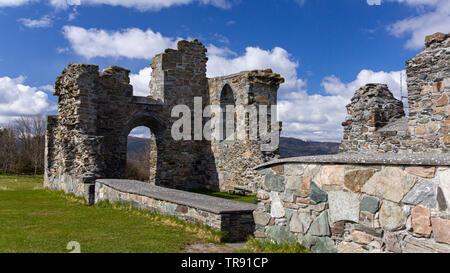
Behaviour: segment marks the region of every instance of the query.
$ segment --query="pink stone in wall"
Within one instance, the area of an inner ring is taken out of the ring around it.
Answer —
[[[418,206],[411,209],[412,224],[413,230],[416,233],[428,236],[430,235],[432,230],[431,226],[430,217],[430,209],[420,206]]]
[[[434,167],[408,167],[407,170],[408,173],[418,176],[426,178],[432,178],[435,176],[435,172],[436,168]]]
[[[435,241],[443,243],[450,244],[450,220],[438,218],[432,218],[431,220],[433,233]]]
[[[342,185],[344,182],[344,174],[345,166],[337,165],[329,165],[322,167],[322,170],[318,176],[314,181],[315,182],[321,187],[324,185]]]

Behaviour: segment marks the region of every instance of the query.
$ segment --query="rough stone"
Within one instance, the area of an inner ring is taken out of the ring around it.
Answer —
[[[430,182],[426,181],[421,183],[416,184],[408,194],[404,197],[402,202],[407,204],[418,205],[424,206],[430,208],[435,208],[436,206],[436,190],[433,182]]]
[[[404,171],[400,168],[396,167],[385,167],[383,170],[373,175],[371,179],[362,187],[361,191],[370,195],[377,196],[377,197],[395,202],[400,202],[402,199],[410,190],[414,185],[416,181],[411,177],[407,176]]]
[[[328,212],[324,211],[313,221],[310,227],[308,234],[315,236],[327,236],[331,235],[328,218]]]
[[[318,204],[323,202],[327,202],[328,198],[328,194],[324,191],[319,188],[318,185],[313,182],[311,182],[311,188],[310,197],[312,201],[316,204]]]
[[[334,223],[331,228],[331,231],[333,235],[343,235],[345,231],[345,221],[339,221],[335,223]]]
[[[439,208],[439,210],[443,211],[447,210],[447,202],[441,187],[438,187],[437,191],[437,195],[436,197]]]
[[[354,227],[355,230],[361,231],[365,233],[369,234],[372,236],[381,238],[383,235],[383,230],[380,228],[370,227],[363,225],[359,224],[355,224]]]
[[[359,219],[359,203],[360,203],[358,199],[357,194],[350,192],[337,191],[335,192],[329,192],[328,195],[329,203],[329,207],[331,223],[333,223],[344,220],[349,221],[355,222],[357,223]]]
[[[272,191],[283,192],[285,187],[285,183],[284,182],[285,178],[281,175],[277,174],[269,174],[265,176],[265,183],[264,183],[266,191]]]
[[[430,209],[424,207],[418,206],[411,209],[411,218],[413,231],[416,233],[428,236],[430,235],[432,230],[431,226],[430,217],[431,216]]]
[[[297,213],[293,213],[292,218],[290,222],[290,229],[292,232],[296,232],[305,233],[307,232],[312,222],[310,214],[305,212],[301,212]]]
[[[270,220],[271,217],[270,216],[268,213],[262,212],[255,210],[253,213],[254,220],[256,225],[259,225],[264,226],[268,224]]]
[[[425,178],[433,178],[435,175],[436,168],[434,167],[419,167],[415,166],[417,167],[410,167],[406,168],[407,172],[411,174]]]
[[[404,228],[407,218],[402,207],[394,203],[387,201],[383,201],[379,214],[380,223],[383,229],[390,231],[395,231]]]
[[[443,196],[446,201],[446,207],[447,209],[450,208],[450,182],[449,184],[450,178],[450,169],[446,169],[448,170],[440,170],[438,175],[439,179],[439,187],[441,188],[443,195]]]
[[[338,251],[333,240],[328,237],[317,237],[316,239],[316,243],[315,245],[311,247],[311,251],[315,253],[337,253]]]
[[[450,245],[450,220],[446,219],[436,218],[432,218],[431,220],[433,233],[435,241],[438,242],[445,243]]]
[[[360,205],[360,210],[369,212],[374,213],[378,211],[380,205],[380,201],[378,198],[370,196],[365,195],[362,199]]]
[[[272,192],[270,193],[271,207],[271,216],[275,218],[280,218],[285,216],[285,211],[278,194],[277,192]]]
[[[429,240],[425,239],[421,239],[415,238],[411,236],[406,236],[401,243],[402,251],[404,253],[450,253],[450,246],[442,245],[444,244],[435,243]]]
[[[351,242],[341,242],[338,246],[338,252],[341,253],[366,253],[366,252],[362,247],[361,245]]]
[[[358,170],[353,170],[345,172],[345,180],[344,185],[350,190],[354,192],[359,192],[364,184],[372,177],[376,170],[372,169],[356,169]]]
[[[267,229],[267,233],[271,239],[277,243],[281,244],[282,243],[292,243],[296,241],[295,237],[289,230],[286,226],[271,226]]]
[[[309,249],[314,245],[316,244],[316,239],[317,237],[312,236],[308,234],[304,234],[300,233],[298,235],[298,242],[303,246]]]
[[[366,245],[370,244],[371,241],[372,243],[373,238],[369,234],[359,231],[353,231],[351,235],[353,241],[360,244],[364,244]]]
[[[386,232],[383,238],[383,242],[386,246],[386,250],[390,252],[399,253],[403,252],[398,238],[396,234],[397,233],[390,232]]]
[[[344,174],[345,166],[341,165],[325,165],[327,166],[323,166],[321,171],[318,176],[314,179],[314,181],[318,186],[322,187],[326,185],[342,185],[344,182]]]
[[[302,177],[291,176],[287,176],[289,177],[286,177],[286,184],[285,186],[287,190],[297,190],[301,189],[302,185]]]

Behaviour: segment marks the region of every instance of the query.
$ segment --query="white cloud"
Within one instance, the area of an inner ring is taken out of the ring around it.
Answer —
[[[385,72],[383,71],[375,72],[371,70],[365,70],[360,71],[355,80],[349,83],[342,83],[336,76],[332,75],[327,77],[322,81],[322,85],[327,93],[333,95],[340,95],[346,97],[352,97],[356,90],[360,87],[366,84],[371,83],[383,83],[387,84],[390,90],[398,100],[401,96],[400,91],[400,78],[402,73],[402,78],[403,96],[407,95],[406,86],[406,70],[400,71]]]
[[[0,0],[0,7],[15,7],[27,4],[33,1],[34,0]]]
[[[405,48],[417,50],[424,46],[424,40],[426,36],[437,32],[450,33],[450,0],[389,0],[406,4],[410,6],[425,6],[433,11],[426,11],[417,16],[401,20],[389,26],[388,27],[388,31],[393,35],[397,37],[401,37],[405,35],[410,35],[410,37],[405,44]]]
[[[367,0],[367,4],[371,6],[374,5],[381,5],[381,0]]]
[[[152,70],[150,66],[146,68],[142,69],[137,73],[139,74],[130,74],[130,82],[132,86],[133,84],[133,92],[134,96],[146,96],[150,95],[149,83],[151,78],[151,74]]]
[[[93,28],[89,29],[85,29],[81,27],[71,26],[63,26],[63,32],[64,36],[70,43],[73,50],[78,54],[87,58],[98,57],[117,57],[140,58],[150,59],[155,55],[162,52],[167,48],[172,48],[176,47],[177,39],[164,37],[160,33],[156,33],[149,29],[145,31],[135,28],[131,28],[118,31],[109,31]]]
[[[333,141],[338,142],[342,140],[343,129],[341,125],[347,115],[345,106],[349,103],[356,90],[362,86],[369,83],[382,83],[387,84],[389,88],[399,100],[400,98],[400,73],[403,73],[403,89],[406,94],[406,76],[405,71],[381,72],[376,72],[369,70],[362,70],[353,82],[345,83],[335,76],[329,76],[324,78],[322,85],[328,95],[310,95],[305,91],[290,92],[281,97],[278,102],[279,106],[279,117],[283,122],[283,128],[282,135],[300,138],[305,140],[324,141]]]
[[[49,0],[50,4],[56,8],[65,9],[69,6],[74,5],[102,5],[119,6],[127,8],[134,8],[141,11],[158,10],[163,8],[167,8],[173,6],[177,6],[190,4],[196,2],[205,5],[211,5],[219,8],[226,9],[232,7],[232,2],[228,0],[125,0],[74,0],[70,1],[64,0]]]
[[[4,77],[0,77],[0,123],[5,123],[20,115],[33,115],[42,114],[55,109],[55,105],[48,100],[48,95],[36,87],[24,85],[25,77],[21,76],[16,78]],[[45,89],[45,87],[41,89]]]
[[[282,75],[286,81],[281,88],[281,92],[288,90],[300,90],[306,84],[304,80],[297,78],[296,68],[298,67],[299,63],[292,59],[289,53],[284,48],[276,47],[271,50],[264,50],[257,47],[247,47],[244,54],[237,57],[235,52],[231,58],[228,50],[215,47],[210,45],[208,48],[210,51],[208,55],[207,72],[207,77],[215,77],[235,73],[246,70],[263,69],[271,68],[274,72]]]
[[[281,85],[278,98],[279,108],[279,119],[283,121],[283,135],[301,138],[306,140],[327,141],[340,141],[342,137],[342,128],[341,124],[346,115],[346,106],[357,89],[368,83],[383,83],[387,84],[396,97],[400,99],[400,71],[386,72],[380,71],[362,70],[353,81],[345,83],[333,75],[324,78],[322,84],[327,95],[309,94],[306,90],[307,84],[306,80],[299,78],[297,72],[299,64],[285,49],[278,47],[268,50],[255,47],[247,47],[242,54],[238,54],[225,47],[218,47],[209,43],[208,50],[207,77],[221,76],[247,70],[271,68],[274,72],[282,75],[285,79],[285,83]],[[107,56],[151,59],[155,54],[163,52],[165,48],[175,47],[177,39],[165,37],[150,30],[144,31],[137,29],[130,29],[119,32],[107,32],[103,30],[87,30],[76,27],[65,27],[66,34],[74,50],[79,54],[86,57]],[[130,74],[130,79],[134,89],[134,94],[140,96],[147,96],[149,92],[149,87],[151,68],[147,67],[141,70],[136,74]],[[403,70],[403,87],[406,93],[405,73]],[[135,44],[139,48],[135,51]],[[152,42],[151,47],[147,47]]]
[[[52,24],[52,20],[50,16],[48,15],[46,15],[38,19],[20,18],[19,20],[22,24],[24,26],[30,28],[43,28],[50,27]]]

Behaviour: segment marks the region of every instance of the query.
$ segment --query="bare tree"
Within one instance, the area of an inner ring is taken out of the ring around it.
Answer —
[[[16,166],[15,165],[18,153],[17,148],[17,143],[16,139],[15,132],[12,126],[8,125],[0,129],[0,155],[2,172],[5,174],[7,173],[11,173]]]
[[[17,137],[21,147],[21,151],[31,162],[33,166],[35,175],[39,168],[43,168],[44,162],[44,156],[45,134],[46,124],[44,116],[21,116],[14,121],[14,126],[16,131]]]

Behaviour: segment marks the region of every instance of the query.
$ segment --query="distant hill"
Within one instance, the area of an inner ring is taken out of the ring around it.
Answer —
[[[136,152],[142,149],[150,140],[151,139],[135,137],[131,136],[128,136],[128,141],[127,152]]]
[[[338,148],[340,143],[328,142],[309,142],[294,138],[284,137],[280,137],[280,149],[279,151],[281,158],[296,157],[300,156],[317,155],[330,154],[334,154],[338,153]],[[128,152],[132,151],[136,152],[143,148],[146,143],[148,143],[149,139],[130,136],[128,138]]]
[[[314,155],[334,154],[338,153],[338,148],[341,143],[329,142],[314,142],[304,141],[299,139],[286,137],[280,137],[280,150],[279,148],[280,157],[283,158]]]

